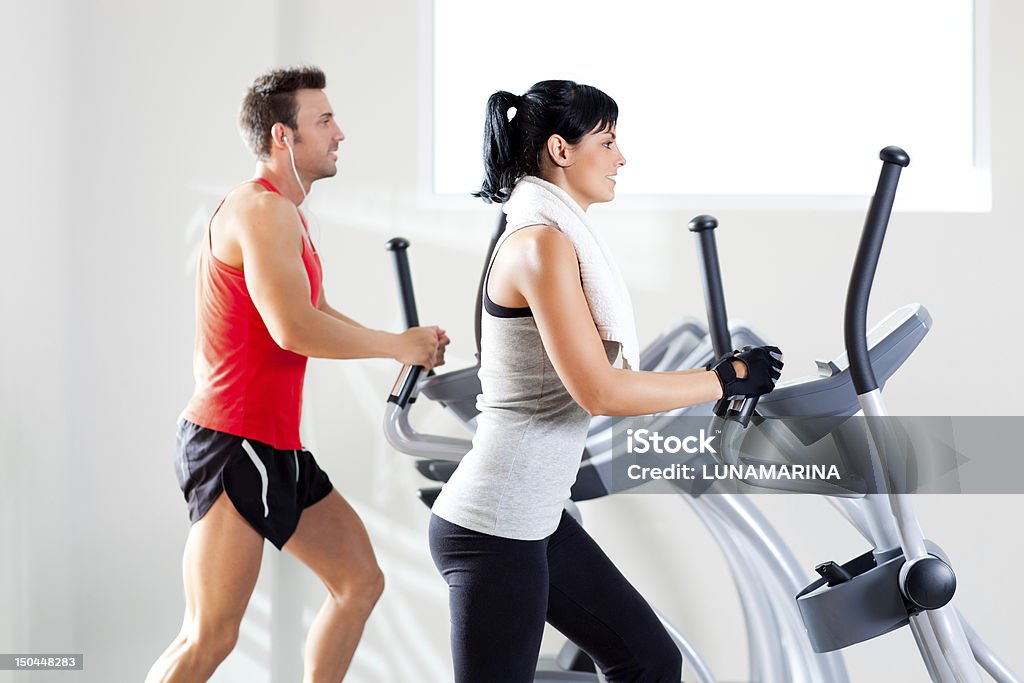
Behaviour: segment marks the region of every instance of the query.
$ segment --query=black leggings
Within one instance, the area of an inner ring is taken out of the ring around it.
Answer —
[[[430,548],[436,566],[449,585],[452,651],[456,683],[527,683],[533,681],[545,620],[565,635],[592,658],[609,682],[652,683],[679,683],[682,663],[680,653],[649,605],[572,517],[563,512],[558,529],[548,538],[535,541],[512,540],[472,531],[432,515],[429,530]]]

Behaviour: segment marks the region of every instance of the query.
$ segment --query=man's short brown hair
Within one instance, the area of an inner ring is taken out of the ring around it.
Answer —
[[[256,78],[246,93],[240,109],[238,124],[243,139],[256,158],[261,161],[268,158],[271,144],[270,129],[274,124],[279,122],[295,130],[297,126],[298,105],[295,96],[296,90],[307,89],[322,90],[326,84],[325,74],[313,65],[294,68],[272,70]]]

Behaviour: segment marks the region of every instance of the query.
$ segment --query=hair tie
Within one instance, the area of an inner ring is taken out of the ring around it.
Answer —
[[[523,103],[523,99],[521,96],[512,94],[510,105],[506,111],[507,120],[510,122],[514,119]]]

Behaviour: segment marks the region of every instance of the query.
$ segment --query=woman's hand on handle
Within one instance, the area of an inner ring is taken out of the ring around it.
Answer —
[[[724,398],[759,396],[772,392],[784,366],[782,352],[778,347],[772,346],[755,347],[747,346],[740,351],[720,358],[711,368],[722,386]]]

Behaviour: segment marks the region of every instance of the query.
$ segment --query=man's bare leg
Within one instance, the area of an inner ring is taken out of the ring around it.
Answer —
[[[321,578],[330,594],[311,624],[305,647],[304,683],[339,683],[346,672],[362,633],[365,622],[381,594],[384,580],[375,558],[365,527],[353,509],[335,490],[322,500],[303,511],[298,528],[284,548],[305,564]]]
[[[259,575],[264,539],[239,514],[227,496],[223,492],[204,517],[192,526],[185,547],[183,562],[183,574],[186,603],[184,620],[181,632],[152,667],[145,683],[205,682],[235,646],[241,621]]]

